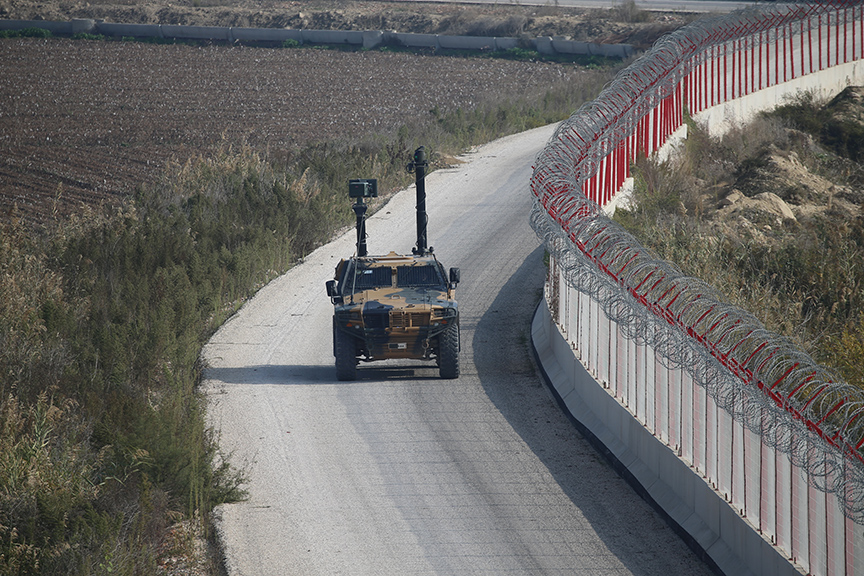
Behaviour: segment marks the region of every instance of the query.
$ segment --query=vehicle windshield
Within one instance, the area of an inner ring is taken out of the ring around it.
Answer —
[[[374,289],[391,287],[393,268],[386,266],[381,266],[368,268],[362,265],[355,267],[350,267],[345,276],[343,294],[350,294]],[[396,266],[396,286],[400,288],[432,288],[446,291],[446,283],[440,270],[435,265],[420,265],[418,266]]]
[[[397,267],[397,287],[426,287],[444,289],[444,284],[443,279],[435,266],[429,265],[421,266],[401,266]]]
[[[359,291],[392,286],[392,271],[390,267],[362,268],[357,268],[353,278],[348,283],[349,291],[352,287],[354,291]]]

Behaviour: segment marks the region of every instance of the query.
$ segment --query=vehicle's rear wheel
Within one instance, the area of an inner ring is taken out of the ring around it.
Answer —
[[[337,379],[341,381],[349,381],[356,380],[357,374],[357,364],[355,343],[353,338],[349,335],[342,331],[334,328],[334,350]]]
[[[459,340],[460,336],[458,323],[453,323],[439,337],[439,373],[441,378],[450,379],[454,379],[459,377],[460,368],[459,363]]]

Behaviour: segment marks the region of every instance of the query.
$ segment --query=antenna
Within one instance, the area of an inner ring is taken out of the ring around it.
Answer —
[[[352,207],[356,216],[357,240],[357,257],[363,257],[367,255],[367,250],[365,224],[365,215],[368,207],[364,202],[364,198],[368,198],[377,197],[377,179],[353,179],[349,181],[349,197],[358,199]]]
[[[427,225],[425,181],[426,171],[428,165],[425,146],[421,146],[414,151],[413,161],[407,165],[409,173],[415,173],[416,193],[417,201],[416,205],[417,231],[417,245],[413,252],[416,255],[424,255],[428,253],[427,230]]]

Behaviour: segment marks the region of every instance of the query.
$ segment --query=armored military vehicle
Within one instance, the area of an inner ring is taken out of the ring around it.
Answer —
[[[349,181],[349,196],[357,200],[353,207],[357,220],[357,250],[354,256],[341,260],[337,266],[334,279],[325,284],[334,307],[333,324],[333,349],[338,380],[356,380],[358,363],[390,359],[417,359],[437,362],[440,377],[452,379],[459,377],[459,355],[460,347],[459,314],[454,292],[460,279],[459,268],[451,268],[447,274],[426,241],[425,176],[428,165],[424,148],[420,147],[415,152],[408,169],[416,174],[417,212],[417,245],[409,256],[391,252],[382,256],[367,255],[365,224],[366,205],[363,199],[377,196],[377,181],[373,179],[357,179]]]

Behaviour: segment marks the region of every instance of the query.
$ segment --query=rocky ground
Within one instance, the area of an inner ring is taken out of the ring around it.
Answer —
[[[778,130],[777,144],[771,143],[732,169],[732,177],[715,190],[706,189],[701,198],[703,217],[722,236],[778,246],[789,239],[787,235],[802,226],[810,227],[831,222],[838,227],[861,217],[864,198],[861,164],[847,158],[837,158],[811,135],[791,128],[773,127]],[[849,87],[825,105],[825,126],[844,126],[843,130],[864,133],[864,87]],[[820,140],[830,139],[832,130],[825,130]]]
[[[736,230],[736,235],[754,237],[766,241],[774,240],[773,231],[796,226],[803,221],[811,221],[832,217],[848,220],[857,217],[864,202],[864,191],[840,184],[836,184],[823,176],[812,172],[800,160],[796,151],[783,150],[771,145],[758,159],[760,166],[742,175],[717,204],[717,209],[708,213],[710,220],[726,222],[728,226]],[[748,191],[749,195],[742,192],[742,188]]]
[[[140,2],[136,0],[67,0],[56,2],[33,0],[0,0],[0,18],[62,20],[77,18],[101,19],[109,22],[228,26],[271,28],[361,30],[393,30],[406,33],[519,37],[561,36],[580,41],[633,44],[641,49],[648,48],[661,34],[679,27],[694,18],[693,14],[644,12],[625,5],[606,10],[591,10],[559,7],[553,2],[541,7],[513,4],[474,5],[396,1],[390,2],[355,0],[151,0]]]

